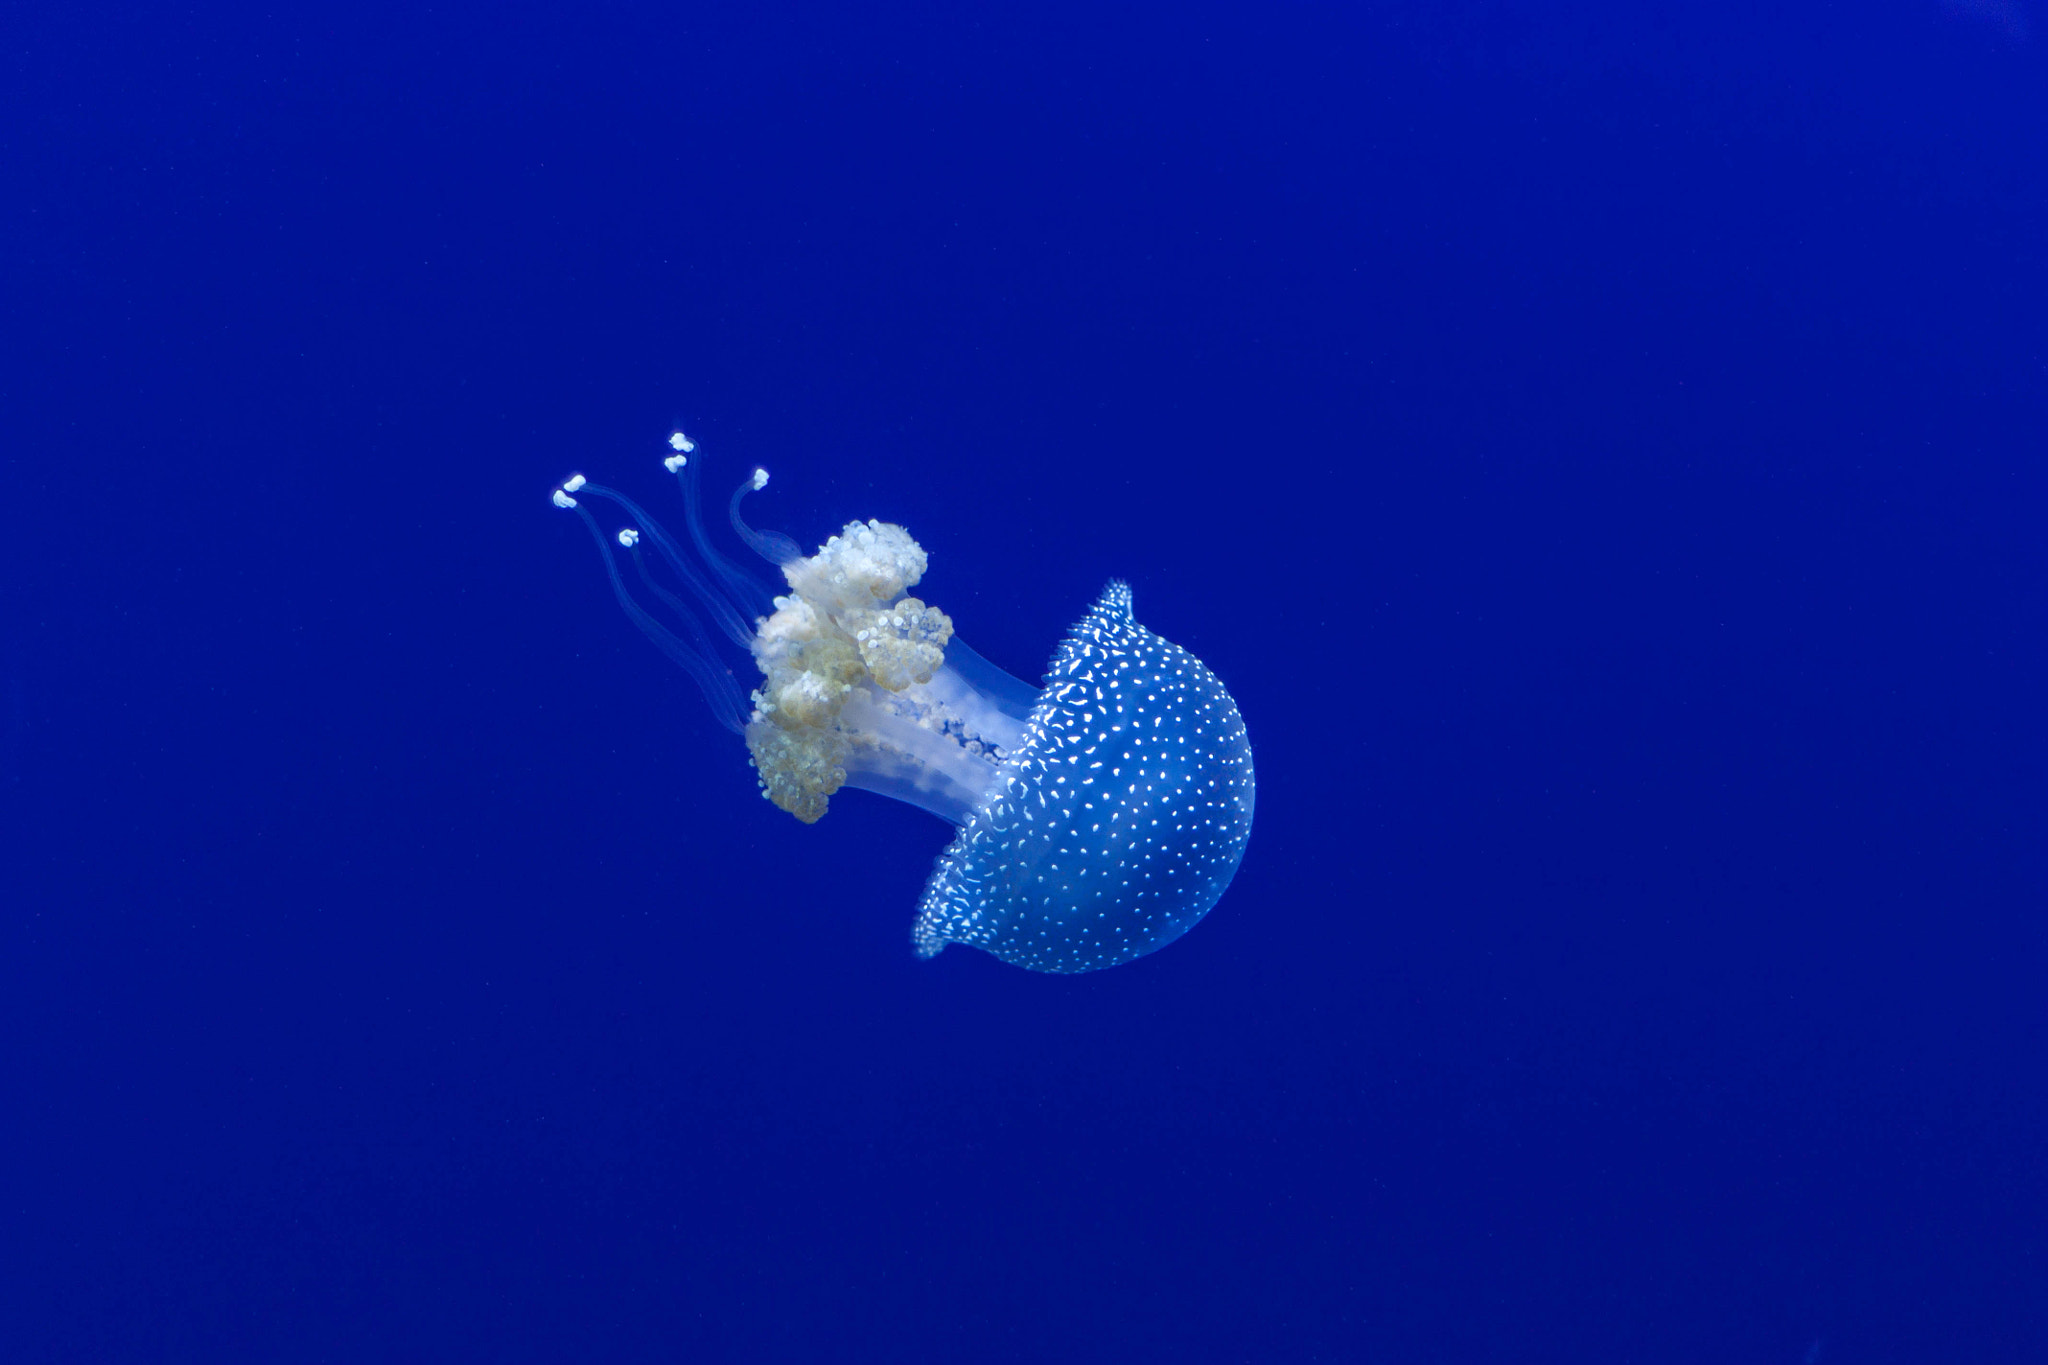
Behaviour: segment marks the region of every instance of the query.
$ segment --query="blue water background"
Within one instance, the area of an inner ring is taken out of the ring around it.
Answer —
[[[0,420],[0,1361],[2035,1361],[2048,1359],[2048,725],[2048,14],[2030,0],[1630,5],[1362,4],[13,6],[0,45]],[[854,516],[904,522],[932,553],[927,591],[985,656],[1029,676],[1109,577],[1130,580],[1140,620],[1204,658],[1236,693],[1259,757],[1259,822],[1235,888],[1188,939],[1138,964],[1078,979],[1029,975],[963,949],[915,962],[909,918],[945,829],[922,812],[855,795],[805,829],[759,800],[741,748],[612,606],[584,531],[547,500],[572,469],[673,507],[658,460],[675,425],[697,437],[716,486],[771,468],[755,517],[811,543]]]

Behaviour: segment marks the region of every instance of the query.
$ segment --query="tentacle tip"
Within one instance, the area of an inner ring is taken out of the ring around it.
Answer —
[[[678,454],[664,459],[663,463],[665,468],[671,473],[679,473],[688,463],[686,456]]]
[[[617,534],[617,541],[623,547],[630,549],[636,546],[640,538],[640,532],[633,528],[623,528]]]
[[[565,510],[574,508],[578,505],[576,500],[563,488],[558,488],[552,492],[551,500],[554,506]]]
[[[769,481],[769,473],[763,468],[756,468],[753,472],[751,482],[754,490],[758,491],[764,488]]]
[[[686,454],[695,451],[695,444],[679,430],[672,433],[668,439],[669,444],[674,451]]]

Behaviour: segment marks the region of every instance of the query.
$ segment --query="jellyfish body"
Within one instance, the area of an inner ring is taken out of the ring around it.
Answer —
[[[958,942],[1030,970],[1071,974],[1120,964],[1167,945],[1197,923],[1221,897],[1238,868],[1252,825],[1256,780],[1245,726],[1227,689],[1197,658],[1136,622],[1129,586],[1113,582],[1058,648],[1040,689],[1002,672],[956,639],[948,615],[909,593],[928,567],[925,553],[900,525],[852,522],[807,558],[783,538],[754,532],[739,519],[739,499],[766,480],[759,472],[732,499],[734,527],[781,568],[788,587],[743,641],[719,608],[747,607],[748,587],[705,541],[686,482],[692,538],[713,572],[689,563],[671,565],[737,642],[747,645],[763,675],[741,725],[765,797],[807,824],[821,818],[842,786],[864,789],[918,805],[959,827],[928,882],[912,933],[917,955],[927,958]],[[690,621],[682,632],[667,628],[632,597],[605,537],[573,495],[590,492],[621,504],[667,559],[682,548],[629,501],[574,478],[555,493],[555,503],[581,512],[606,556],[613,587],[633,619],[697,680],[721,718],[736,722],[729,682],[688,606],[649,575],[632,530],[619,535],[647,588]]]
[[[912,937],[920,956],[930,957],[950,943],[970,944],[1018,966],[1049,972],[1082,972],[1115,965],[1154,951],[1184,934],[1218,901],[1234,875],[1249,837],[1255,797],[1254,768],[1245,726],[1226,688],[1198,659],[1135,622],[1129,586],[1113,582],[1058,649],[1022,742],[1004,764],[995,787],[964,824],[927,885]]]

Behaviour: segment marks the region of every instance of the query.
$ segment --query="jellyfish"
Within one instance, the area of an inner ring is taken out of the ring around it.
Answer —
[[[925,888],[911,934],[915,953],[926,959],[957,943],[1035,972],[1078,973],[1119,965],[1155,951],[1185,934],[1218,902],[1238,869],[1252,826],[1256,780],[1246,729],[1229,691],[1198,658],[1137,622],[1129,584],[1113,580],[1059,644],[1038,687],[1008,674],[965,645],[944,610],[912,594],[928,570],[928,555],[902,525],[854,520],[807,557],[790,538],[748,526],[741,502],[769,481],[757,468],[730,497],[729,522],[744,544],[779,570],[788,591],[776,595],[714,547],[702,520],[693,442],[677,432],[666,465],[681,484],[687,546],[625,496],[574,475],[552,492],[554,505],[578,513],[596,541],[616,598],[634,623],[696,682],[719,721],[744,738],[764,798],[808,825],[824,817],[836,793],[851,787],[914,804],[956,827]],[[721,657],[717,636],[751,656],[762,678],[747,696]],[[633,524],[608,538],[584,503],[591,498],[618,507]]]

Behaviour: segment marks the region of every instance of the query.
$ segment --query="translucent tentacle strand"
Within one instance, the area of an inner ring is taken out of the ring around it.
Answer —
[[[588,511],[574,495],[591,487],[581,475],[573,476],[554,492],[552,500],[557,507],[577,513],[596,543],[616,599],[628,616],[656,647],[693,678],[720,723],[736,733],[744,733],[746,709],[736,680],[708,649],[692,645],[641,606],[627,590],[608,539]],[[629,552],[636,551],[637,534],[629,531],[620,533],[620,542]],[[684,609],[684,619],[694,620]],[[675,607],[682,605],[670,598]]]

